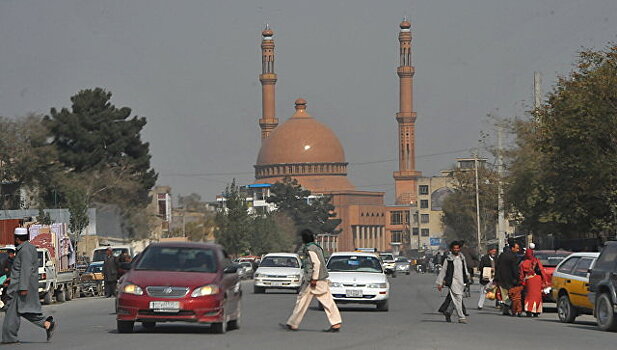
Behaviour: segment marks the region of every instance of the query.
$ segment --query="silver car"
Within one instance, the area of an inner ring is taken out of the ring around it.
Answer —
[[[411,274],[410,273],[411,260],[405,257],[401,256],[400,256],[395,259],[395,271],[398,273],[404,273],[407,275]]]

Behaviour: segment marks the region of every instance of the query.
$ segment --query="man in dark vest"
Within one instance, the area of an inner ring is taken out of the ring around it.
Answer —
[[[113,255],[112,249],[109,246],[106,250],[106,255],[104,259],[103,268],[104,282],[105,296],[109,298],[116,295],[116,287],[119,275],[119,262],[118,258]]]
[[[38,291],[38,270],[39,264],[38,259],[37,248],[29,242],[28,230],[25,228],[16,228],[14,233],[16,249],[16,255],[10,273],[11,278],[8,290],[8,299],[2,333],[2,344],[14,344],[19,343],[18,334],[21,316],[37,326],[46,330],[47,341],[50,340],[56,327],[56,323],[52,316],[45,317],[42,312]]]
[[[437,289],[441,292],[444,286],[448,287],[449,291],[448,296],[440,309],[446,318],[446,322],[451,322],[451,315],[456,308],[459,323],[467,323],[463,306],[463,296],[465,288],[470,279],[464,255],[460,254],[461,246],[459,242],[455,241],[450,244],[450,251],[447,255],[444,261],[444,265],[439,274],[436,281]],[[447,301],[449,297],[451,300]]]
[[[286,324],[280,324],[284,329],[292,331],[297,330],[314,296],[319,301],[325,311],[331,326],[324,331],[329,332],[337,332],[341,330],[342,320],[340,314],[329,288],[328,275],[326,264],[322,248],[314,242],[314,233],[307,229],[301,232],[302,240],[304,244],[303,252],[307,257],[304,280],[305,282],[298,296],[295,307]]]

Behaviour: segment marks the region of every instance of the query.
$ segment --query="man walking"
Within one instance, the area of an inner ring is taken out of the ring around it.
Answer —
[[[116,288],[118,277],[118,271],[119,263],[117,258],[113,256],[113,251],[109,246],[106,250],[106,254],[103,265],[104,285],[105,296],[109,298],[116,295]]]
[[[470,282],[465,258],[460,252],[462,247],[459,242],[455,241],[450,244],[450,251],[447,255],[444,261],[444,265],[439,274],[436,281],[437,288],[440,292],[444,286],[448,287],[449,291],[448,295],[439,311],[443,313],[447,322],[451,322],[451,314],[455,308],[459,318],[458,323],[467,323],[463,309],[463,295],[466,284]]]
[[[479,266],[480,274],[480,295],[478,303],[478,309],[482,311],[486,297],[487,290],[492,284],[495,275],[496,257],[497,249],[494,247],[489,247],[486,255],[481,258]]]
[[[56,327],[56,323],[52,316],[45,317],[42,312],[38,291],[38,257],[36,247],[29,243],[28,230],[25,228],[16,228],[14,232],[16,249],[16,255],[12,266],[10,275],[11,279],[8,289],[8,298],[2,333],[2,344],[14,344],[19,343],[18,334],[21,318],[22,317],[34,324],[46,330],[46,335],[47,341],[50,341]]]
[[[342,320],[338,309],[330,291],[325,260],[322,248],[314,242],[314,235],[312,231],[306,229],[301,232],[302,240],[304,244],[303,251],[308,258],[306,263],[304,285],[298,296],[294,309],[286,324],[280,324],[284,329],[296,332],[314,296],[320,302],[324,309],[331,326],[324,332],[339,332],[342,325]]]
[[[516,255],[520,250],[520,246],[517,242],[512,242],[509,248],[502,253],[497,260],[496,265],[496,275],[495,279],[500,289],[502,297],[502,312],[505,316],[510,314],[510,309],[512,309],[512,315],[516,315],[522,311],[521,298],[521,288],[519,285],[519,269],[518,258]]]

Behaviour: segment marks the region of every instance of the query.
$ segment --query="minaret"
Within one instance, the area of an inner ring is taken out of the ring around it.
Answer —
[[[275,115],[275,85],[277,80],[277,76],[274,72],[274,49],[273,32],[267,24],[266,27],[262,32],[263,39],[261,44],[262,54],[262,74],[260,74],[259,78],[262,85],[262,117],[259,121],[262,142],[267,138],[274,128],[276,128],[278,124],[278,120]]]
[[[398,125],[399,149],[399,170],[394,172],[393,175],[395,182],[396,204],[403,205],[407,205],[412,202],[415,204],[417,196],[416,191],[416,179],[422,174],[415,170],[415,126],[416,114],[413,110],[413,78],[415,70],[411,63],[411,25],[406,18],[400,24],[399,42],[400,44],[400,64],[397,70],[400,83],[400,92],[399,113],[395,114]]]

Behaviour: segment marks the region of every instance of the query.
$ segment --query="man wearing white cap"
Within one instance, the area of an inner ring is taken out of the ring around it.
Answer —
[[[56,323],[52,316],[45,317],[42,312],[38,291],[38,257],[36,247],[29,243],[28,230],[25,228],[16,228],[14,234],[15,238],[16,254],[11,271],[11,280],[8,289],[8,295],[7,310],[5,315],[2,333],[2,344],[11,344],[18,343],[18,334],[21,316],[36,325],[45,329],[48,342],[51,338],[56,327]]]

